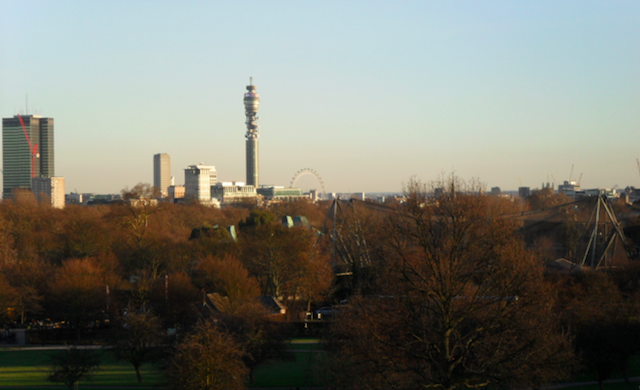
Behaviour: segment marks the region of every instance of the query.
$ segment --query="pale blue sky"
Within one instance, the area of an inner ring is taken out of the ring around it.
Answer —
[[[320,173],[329,192],[398,191],[412,175],[426,181],[453,170],[463,178],[479,178],[482,182],[508,190],[522,186],[538,187],[553,175],[557,181],[568,180],[574,163],[573,180],[582,173],[583,188],[640,185],[636,162],[640,132],[640,1],[289,1],[186,1],[62,1],[0,0],[0,116],[9,117],[25,110],[25,97],[28,93],[29,112],[55,118],[56,175],[66,177],[67,191],[114,193],[140,182],[152,182],[152,155],[159,152],[170,153],[176,184],[183,184],[185,166],[201,162],[216,166],[221,181],[245,181],[244,89],[252,75],[261,95],[260,118],[260,184],[288,185],[298,169],[311,168]],[[298,183],[304,188],[317,187],[309,176]]]

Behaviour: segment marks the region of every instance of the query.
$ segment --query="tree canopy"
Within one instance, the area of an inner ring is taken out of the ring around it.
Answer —
[[[494,386],[517,387],[534,386],[562,378],[572,365],[571,341],[561,330],[554,311],[554,298],[550,287],[544,280],[542,267],[533,254],[527,251],[517,237],[510,221],[499,217],[474,183],[465,183],[454,177],[430,186],[444,189],[438,198],[431,198],[429,187],[415,180],[407,185],[407,202],[401,213],[388,217],[384,223],[389,234],[378,243],[378,253],[387,268],[378,295],[353,298],[341,314],[333,333],[334,347],[338,354],[338,377],[343,385],[353,385],[352,378],[366,382],[365,388],[406,388],[433,387],[448,390]]]

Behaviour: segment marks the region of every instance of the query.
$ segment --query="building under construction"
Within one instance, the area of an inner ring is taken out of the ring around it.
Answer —
[[[14,191],[18,189],[32,190],[32,178],[49,177],[54,177],[54,118],[46,118],[36,115],[16,115],[12,118],[3,118],[3,199],[10,199]]]

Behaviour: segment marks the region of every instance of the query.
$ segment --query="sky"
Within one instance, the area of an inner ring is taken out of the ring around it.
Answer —
[[[581,179],[582,188],[640,187],[639,147],[640,123],[640,1],[374,1],[121,1],[69,1],[0,0],[0,115],[37,114],[55,119],[55,175],[65,177],[67,192],[117,193],[140,182],[153,184],[153,154],[170,153],[176,184],[184,184],[184,168],[192,164],[215,165],[220,181],[245,181],[245,119],[242,98],[251,76],[260,94],[260,183],[289,186],[295,173],[308,167],[318,173],[328,192],[399,192],[412,177],[427,182],[452,172],[463,179],[478,179],[488,187],[516,190],[520,185],[538,189],[544,182]],[[314,177],[306,174],[295,184],[304,189],[319,187]]]

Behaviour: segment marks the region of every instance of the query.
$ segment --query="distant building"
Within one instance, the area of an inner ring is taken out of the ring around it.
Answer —
[[[528,198],[531,194],[531,192],[530,187],[519,187],[518,190],[519,197],[523,199],[526,198]]]
[[[605,196],[610,199],[615,199],[619,198],[618,192],[614,189],[609,189],[597,188],[595,189],[591,189],[581,190],[575,191],[574,199],[577,199],[587,197],[601,196]]]
[[[632,186],[629,186],[625,188],[624,192],[627,196],[627,202],[631,204],[639,200],[640,200],[640,189],[637,189]]]
[[[32,183],[31,179],[38,177],[54,177],[54,118],[44,118],[38,115],[16,115],[12,118],[3,118],[3,199],[10,199],[14,189],[31,189]]]
[[[51,204],[52,207],[62,209],[65,205],[65,181],[64,177],[36,177],[32,179],[32,184],[31,186],[32,190],[39,202],[45,202]]]
[[[82,204],[83,202],[83,194],[74,193],[70,193],[65,195],[65,204]]]
[[[359,192],[357,193],[353,193],[351,196],[352,200],[353,199],[364,201],[366,200],[366,197],[364,192]]]
[[[82,196],[83,202],[87,205],[100,205],[109,204],[122,201],[122,197],[121,194],[103,194],[87,193],[83,193]]]
[[[163,153],[159,153],[154,155],[154,179],[153,184],[160,192],[162,197],[168,197],[168,188],[172,185],[171,166],[171,162],[170,155]]]
[[[257,189],[257,193],[263,196],[266,200],[273,201],[294,201],[302,199],[308,199],[308,195],[304,195],[300,188],[287,187],[279,186],[262,186]]]
[[[203,204],[210,204],[211,200],[211,187],[217,183],[217,173],[214,166],[196,165],[190,165],[185,170],[185,198],[188,200],[195,200]]]
[[[126,203],[127,203],[132,207],[137,208],[150,207],[154,207],[158,205],[158,199],[153,199],[146,197],[141,197],[139,198],[132,198],[126,199]]]
[[[179,186],[173,185],[171,185],[168,189],[168,197],[170,201],[175,202],[176,199],[180,199],[185,197],[185,186],[177,185]]]
[[[501,194],[501,188],[499,187],[492,187],[491,190],[491,195],[494,196],[500,196]]]
[[[243,182],[220,182],[211,187],[211,197],[224,204],[232,203],[247,200],[255,200],[258,195],[255,186],[251,185],[247,185]]]
[[[564,181],[564,183],[559,185],[558,186],[558,193],[563,194],[573,199],[575,199],[577,194],[581,191],[580,186],[574,181]]]

